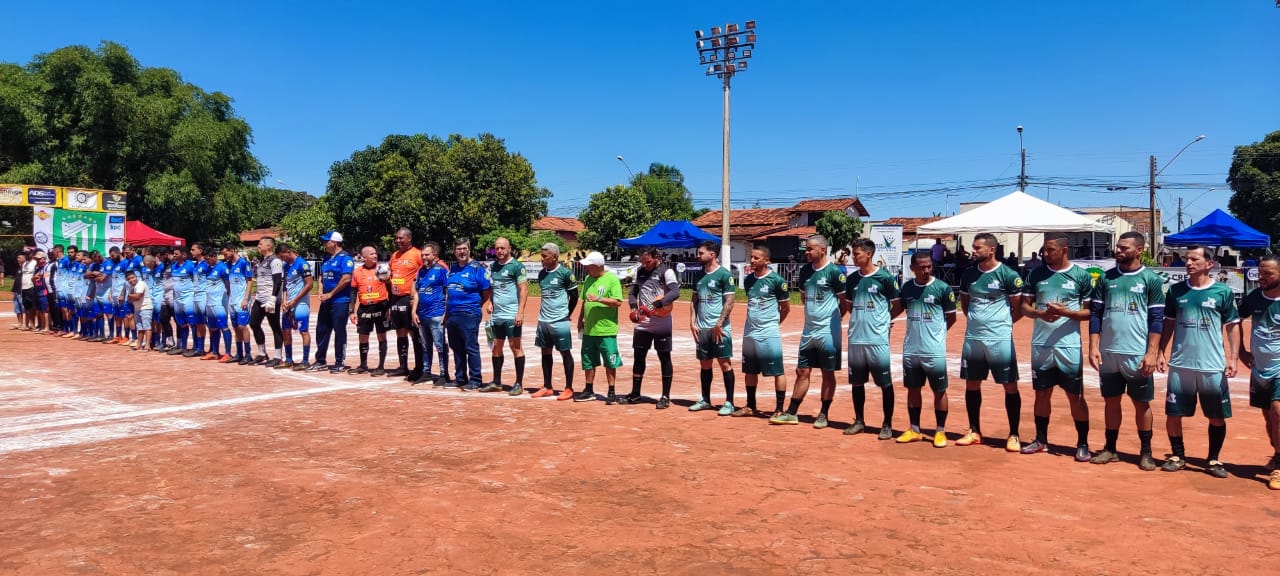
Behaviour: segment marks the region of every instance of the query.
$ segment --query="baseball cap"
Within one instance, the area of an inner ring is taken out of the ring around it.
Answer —
[[[579,261],[583,266],[599,265],[604,265],[605,261],[604,257],[599,251],[592,251]]]
[[[322,241],[332,241],[340,243],[344,242],[343,241],[343,236],[339,232],[335,231],[329,231],[322,235],[321,238]]]

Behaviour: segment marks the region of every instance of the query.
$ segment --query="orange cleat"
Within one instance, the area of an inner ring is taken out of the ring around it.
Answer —
[[[219,356],[212,353],[208,353],[200,358],[200,360],[218,360]]]
[[[231,355],[223,354],[218,360],[219,363],[230,363],[234,361],[234,359]]]
[[[570,388],[566,388],[555,398],[559,401],[573,400],[574,395],[574,391]]]
[[[531,395],[532,398],[541,398],[555,395],[554,389],[544,387],[533,393]]]

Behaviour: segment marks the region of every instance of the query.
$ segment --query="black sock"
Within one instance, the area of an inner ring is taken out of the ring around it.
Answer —
[[[788,408],[787,413],[793,415],[797,415],[799,407],[801,406],[802,400],[793,397]]]
[[[944,430],[946,421],[948,414],[948,410],[935,410],[935,416],[937,424],[937,430]]]
[[[1141,445],[1140,454],[1149,454],[1152,452],[1151,447],[1151,441],[1154,433],[1150,430],[1139,430],[1138,433]]]
[[[1010,435],[1015,436],[1019,435],[1020,421],[1021,399],[1020,394],[1016,393],[1005,395],[1005,405],[1009,423]]]
[[[616,392],[615,385],[609,385],[608,388],[608,395],[611,396],[616,396]]]
[[[1104,450],[1114,453],[1117,453],[1117,442],[1119,433],[1119,429],[1113,429],[1107,428],[1105,431],[1105,443]]]
[[[701,391],[701,396],[700,400],[709,402],[713,375],[712,369],[700,369]]]
[[[388,349],[388,343],[384,340],[378,342],[379,350],[379,362],[378,369],[384,369],[385,365],[385,361]]]
[[[367,367],[367,360],[369,352],[370,347],[368,343],[364,342],[359,344],[360,367]]]
[[[1035,440],[1043,444],[1047,444],[1047,433],[1050,417],[1034,416],[1034,420],[1036,432]]]
[[[883,427],[887,428],[891,428],[895,402],[895,395],[892,387],[882,388],[882,404],[884,420]]]
[[[670,351],[656,351],[660,361],[661,373],[662,397],[670,397],[674,369],[672,364]]]
[[[922,407],[920,406],[908,406],[907,410],[909,417],[909,422],[912,430],[918,430],[920,425],[920,418]]]
[[[776,399],[775,413],[782,412],[785,400],[786,395],[786,391],[775,391],[775,401]]]
[[[544,353],[542,356],[542,362],[541,366],[543,379],[543,388],[552,388],[552,382],[551,384],[553,367],[552,365],[554,356],[549,353]]]
[[[864,422],[865,395],[866,396],[864,385],[860,384],[854,384],[852,387],[852,400],[855,413],[855,421]]]
[[[493,371],[493,377],[492,382],[495,384],[501,385],[501,376],[502,370],[505,360],[505,356],[500,355],[498,356],[493,356],[491,360]]]
[[[573,389],[573,378],[575,365],[570,351],[562,351],[561,353],[563,369],[566,385],[566,389]]]
[[[1208,428],[1209,446],[1208,459],[1211,461],[1219,460],[1221,450],[1225,441],[1227,428],[1225,424],[1220,426],[1210,424]]]
[[[632,384],[632,388],[629,396],[636,397],[641,396],[641,392],[643,380],[643,372],[637,373],[633,372]]]
[[[722,376],[726,393],[726,402],[732,403],[734,397],[735,379],[735,375],[734,371],[731,370],[727,371],[723,371]]]
[[[829,408],[833,400],[821,400],[821,407],[820,414],[825,415],[829,415]]]
[[[980,429],[980,413],[982,401],[982,395],[981,390],[966,390],[965,395],[966,408],[971,431],[977,434],[981,434]]]
[[[525,364],[525,356],[515,357],[516,384],[523,384],[523,379]]]
[[[756,400],[756,395],[757,389],[754,385],[745,387],[747,399],[746,402],[746,406],[752,410],[755,411],[757,407]]]
[[[1075,420],[1075,425],[1077,433],[1077,446],[1088,445],[1088,440],[1089,430],[1090,424],[1088,420]]]
[[[1182,436],[1175,436],[1169,435],[1171,451],[1172,454],[1180,458],[1185,458],[1185,449]]]
[[[397,336],[397,352],[399,364],[399,368],[407,370],[408,368],[408,361],[409,339],[407,335],[406,336]]]

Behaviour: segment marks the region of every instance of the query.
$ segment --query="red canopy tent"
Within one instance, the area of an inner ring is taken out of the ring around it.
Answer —
[[[185,246],[185,240],[156,230],[139,221],[126,221],[125,230],[125,242],[133,246]]]

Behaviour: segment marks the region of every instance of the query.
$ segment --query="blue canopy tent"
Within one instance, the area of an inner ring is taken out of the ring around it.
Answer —
[[[1219,209],[1217,209],[1203,219],[1179,233],[1164,237],[1164,244],[1174,246],[1200,245],[1217,247],[1226,246],[1233,248],[1268,248],[1271,244],[1271,239],[1266,235],[1252,228]]]
[[[709,241],[719,242],[720,238],[712,235],[693,225],[689,220],[680,221],[660,221],[647,231],[639,236],[620,240],[618,246],[624,249],[637,249],[647,247],[653,247],[666,249],[677,248],[692,248],[704,241]]]

